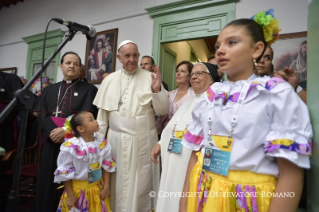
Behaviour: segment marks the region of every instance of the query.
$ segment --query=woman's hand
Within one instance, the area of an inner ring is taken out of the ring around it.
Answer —
[[[151,157],[152,161],[156,164],[158,164],[157,157],[160,155],[161,151],[161,146],[158,142],[153,148],[151,153]]]
[[[109,188],[108,187],[104,187],[101,191],[100,193],[100,197],[101,201],[104,201],[106,197],[108,197],[110,195]]]
[[[294,70],[288,67],[287,67],[282,70],[277,71],[275,74],[276,77],[279,77],[285,80],[296,90],[298,86],[299,81],[297,76]]]
[[[70,211],[72,207],[76,207],[76,203],[77,199],[75,196],[76,195],[69,195],[71,196],[68,195],[66,202],[66,203]]]

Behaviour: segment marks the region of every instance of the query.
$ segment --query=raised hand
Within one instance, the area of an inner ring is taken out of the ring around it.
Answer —
[[[159,66],[156,66],[155,70],[154,71],[151,76],[152,78],[152,82],[151,86],[154,92],[157,93],[161,91],[161,89],[162,79],[160,70]]]
[[[105,187],[100,191],[100,200],[102,201],[106,200],[104,199],[109,196],[110,192],[109,193],[109,188]]]

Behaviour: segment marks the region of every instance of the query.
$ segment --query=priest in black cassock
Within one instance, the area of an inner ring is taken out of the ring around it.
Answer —
[[[97,92],[97,88],[85,80],[79,78],[80,73],[81,61],[80,57],[75,52],[67,52],[61,57],[61,62],[59,66],[62,71],[64,76],[63,81],[51,85],[43,90],[42,97],[42,132],[45,137],[44,148],[41,156],[41,160],[39,182],[37,186],[38,190],[37,196],[38,204],[38,209],[35,203],[32,211],[43,212],[41,211],[52,212],[57,210],[59,198],[57,190],[58,184],[53,184],[54,177],[53,173],[57,167],[57,158],[60,150],[60,146],[63,141],[64,135],[63,123],[66,118],[81,111],[90,111],[96,118],[97,112],[97,108],[92,103]],[[35,107],[35,112],[40,112],[40,101]]]

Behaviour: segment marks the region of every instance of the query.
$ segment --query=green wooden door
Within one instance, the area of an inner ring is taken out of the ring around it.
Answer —
[[[21,38],[28,44],[28,53],[26,67],[27,72],[26,73],[26,77],[28,80],[38,71],[41,66],[42,61],[42,57],[44,33],[43,33]],[[45,49],[44,62],[52,54],[61,41],[62,37],[64,33],[59,29],[48,31]],[[42,77],[49,77],[50,82],[55,83],[56,81],[59,61],[60,55],[60,51],[50,64],[44,73]]]
[[[153,37],[152,54],[156,64],[159,62],[162,57],[161,52],[161,46],[163,43],[178,42],[176,41],[190,40],[217,36],[225,25],[229,22],[235,19],[236,3],[239,0],[222,0],[218,1],[208,0],[183,0],[146,9],[154,20],[153,31]]]
[[[176,53],[163,45],[161,45],[161,59],[160,66],[162,74],[162,78],[165,83],[167,83],[168,87],[169,92],[170,91],[175,89],[175,77],[176,59]]]
[[[313,141],[313,153],[311,159],[311,169],[307,173],[307,211],[312,212],[319,211],[319,195],[318,191],[319,187],[319,104],[318,100],[319,82],[319,70],[318,72],[319,62],[318,58],[319,56],[319,44],[318,40],[319,36],[319,20],[318,16],[319,8],[319,0],[314,0],[309,3],[308,16],[308,32],[307,36],[308,40],[307,53],[307,94],[307,103],[309,110],[314,134]]]

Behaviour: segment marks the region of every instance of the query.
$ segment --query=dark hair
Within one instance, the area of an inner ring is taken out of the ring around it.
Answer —
[[[273,57],[274,56],[274,52],[271,46],[267,46],[266,49],[267,47],[271,50],[272,56]]]
[[[271,64],[271,71],[270,69],[271,73],[274,73],[274,66],[272,62]]]
[[[69,52],[65,52],[62,56],[60,62],[60,64],[63,64],[64,58],[66,55],[71,54],[76,55],[78,57],[80,65],[79,63],[79,66],[81,66],[81,59],[78,55],[78,54],[72,51],[67,51]]]
[[[155,65],[155,61],[154,61],[153,57],[146,55],[142,57],[142,59],[146,57],[150,59],[151,59],[151,63],[153,63],[150,65]]]
[[[113,45],[115,45],[111,42],[109,42],[109,46],[111,46],[113,52]]]
[[[260,41],[264,43],[265,47],[263,50],[262,54],[257,58],[256,57],[256,62],[259,62],[263,55],[267,46],[267,43],[266,43],[264,34],[263,29],[256,21],[249,19],[237,19],[227,24],[224,28],[225,28],[229,26],[243,26],[246,28],[246,32],[249,34],[252,39],[254,43],[256,43]]]
[[[176,71],[181,65],[185,65],[183,64],[187,65],[188,70],[189,74],[190,74],[194,66],[191,62],[187,61],[181,61],[176,67]]]
[[[78,113],[73,116],[70,121],[71,127],[74,132],[77,138],[78,137],[80,136],[80,134],[77,129],[77,127],[82,125],[83,121],[83,116],[86,112],[87,114],[87,111],[82,111]]]
[[[210,56],[207,60],[207,64],[209,61],[210,60],[215,58],[215,55],[212,55],[214,56]]]
[[[307,44],[307,40],[306,40],[302,42],[301,45],[306,44]]]
[[[215,82],[213,83],[217,82],[220,82],[220,79],[218,73],[218,67],[216,65],[208,63],[200,63],[198,64],[203,64],[208,70],[212,79]]]
[[[102,46],[104,45],[103,39],[101,38],[100,38],[96,41],[95,46],[96,49],[98,42],[101,42]]]
[[[88,65],[88,70],[92,68],[93,67],[95,70],[96,66],[95,61],[93,57],[89,57],[88,60],[87,67]],[[90,63],[91,60],[93,60],[94,64],[92,65]]]

